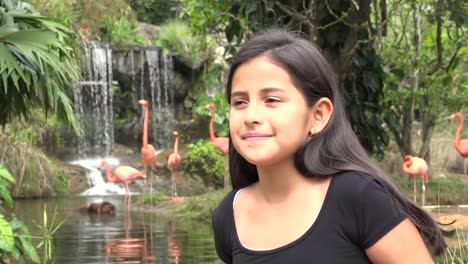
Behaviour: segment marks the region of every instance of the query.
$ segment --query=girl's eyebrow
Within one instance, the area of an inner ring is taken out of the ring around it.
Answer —
[[[260,90],[260,94],[266,94],[274,92],[286,93],[285,92],[283,89],[275,87],[265,87]],[[231,93],[231,97],[244,97],[248,95],[248,92],[244,91],[235,91]]]

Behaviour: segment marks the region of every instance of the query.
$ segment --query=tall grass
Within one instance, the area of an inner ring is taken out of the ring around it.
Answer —
[[[437,259],[437,264],[464,264],[468,263],[468,237],[465,237],[463,231],[457,228],[456,232],[456,236],[458,240],[458,245],[457,247],[447,248],[445,254]]]
[[[0,164],[3,164],[16,178],[17,185],[12,189],[11,193],[13,197],[21,198],[32,197],[41,197],[54,195],[57,192],[67,192],[67,184],[62,171],[38,148],[30,145],[24,142],[13,142],[11,137],[6,134],[0,134]]]

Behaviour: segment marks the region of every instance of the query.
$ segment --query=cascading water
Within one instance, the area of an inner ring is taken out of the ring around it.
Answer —
[[[81,159],[99,156],[103,157],[112,155],[112,148],[114,143],[114,115],[113,102],[118,99],[122,101],[122,98],[113,98],[113,86],[117,83],[114,78],[118,80],[121,94],[130,92],[132,98],[129,103],[135,105],[133,109],[139,109],[142,117],[144,108],[137,105],[137,100],[144,99],[150,103],[150,109],[149,142],[155,146],[158,151],[171,146],[173,141],[172,132],[175,128],[174,81],[173,62],[171,56],[164,54],[160,48],[152,46],[131,46],[128,51],[113,50],[108,43],[90,43],[84,45],[82,54],[83,60],[82,66],[83,80],[74,83],[73,97],[76,119],[83,133],[75,138],[76,155]],[[97,184],[90,181],[90,187]],[[89,173],[87,177],[93,177],[93,173]],[[121,79],[126,79],[122,84]],[[98,174],[94,171],[96,178]],[[93,190],[91,194],[96,194]]]
[[[101,159],[85,159],[83,160],[78,160],[70,162],[70,164],[78,165],[82,167],[87,169],[87,173],[88,185],[90,188],[80,194],[82,195],[106,195],[121,194],[125,194],[125,189],[121,184],[109,183],[105,182],[101,173],[97,168],[100,163]],[[118,165],[119,161],[115,159],[111,158],[106,158],[110,165]]]
[[[150,102],[151,114],[151,118],[154,125],[153,130],[152,128],[153,144],[159,149],[169,147],[172,141],[172,132],[175,126],[174,102],[173,65],[172,58],[163,53],[161,49],[147,49],[146,53],[148,68],[150,92],[147,99],[144,94],[142,97]]]
[[[85,80],[75,82],[73,94],[75,114],[82,133],[76,139],[76,145],[78,149],[78,157],[84,157],[92,153],[106,156],[110,154],[114,140],[113,125],[112,86],[112,51],[107,44],[92,44],[85,45],[83,57],[85,61],[82,65],[82,72]]]

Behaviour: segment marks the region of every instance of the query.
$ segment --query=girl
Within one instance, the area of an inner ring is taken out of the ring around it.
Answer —
[[[227,98],[230,103],[230,171],[234,190],[227,195],[215,210],[212,220],[216,250],[221,260],[227,263],[328,263],[434,263],[431,254],[440,255],[446,247],[441,230],[431,216],[403,196],[394,185],[370,160],[352,130],[346,115],[344,105],[333,70],[318,49],[307,41],[287,31],[279,29],[270,29],[245,43],[236,56],[230,69],[227,85]]]

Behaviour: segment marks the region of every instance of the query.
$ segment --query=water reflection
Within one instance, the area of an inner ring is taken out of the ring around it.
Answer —
[[[115,205],[116,211],[114,215],[108,214],[91,214],[80,212],[80,207],[103,200],[99,197],[79,196],[71,198],[40,200],[18,200],[15,204],[15,212],[18,218],[25,222],[33,235],[39,235],[40,231],[32,221],[42,219],[44,207],[47,209],[49,217],[52,216],[55,206],[57,206],[57,222],[67,219],[63,226],[55,232],[52,255],[54,263],[147,263],[170,264],[193,263],[215,263],[216,257],[210,226],[206,223],[196,223],[196,229],[179,223],[176,219],[172,219],[157,213],[151,213],[139,211],[135,208],[125,211],[125,205],[124,196],[106,196],[105,200]]]

